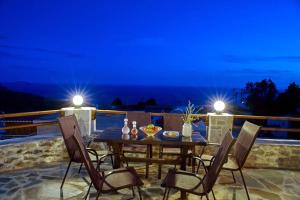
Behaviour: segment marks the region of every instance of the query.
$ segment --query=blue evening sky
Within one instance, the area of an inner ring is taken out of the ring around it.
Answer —
[[[236,0],[194,0],[188,1],[138,0],[134,1],[126,0],[71,1],[59,0],[0,0],[0,58],[1,82],[21,81],[58,84],[75,82],[92,84],[161,85],[243,87],[247,81],[257,81],[270,77],[279,87],[284,88],[292,81],[300,82],[300,0],[254,0],[250,1]]]

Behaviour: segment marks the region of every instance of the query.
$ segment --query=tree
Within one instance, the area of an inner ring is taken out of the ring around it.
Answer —
[[[147,105],[151,106],[155,106],[157,104],[155,99],[153,98],[148,99],[145,103]]]
[[[123,104],[120,98],[119,97],[115,98],[112,102],[112,106],[122,106]]]
[[[265,79],[261,81],[253,83],[254,82],[248,82],[245,87],[244,92],[246,96],[245,101],[246,105],[253,114],[258,115],[271,115],[276,113],[276,100],[278,95],[278,91],[275,84],[274,84],[272,80],[268,79],[268,80]]]
[[[300,87],[294,82],[293,81],[283,93],[279,94],[277,102],[278,112],[279,114],[284,115],[293,115],[297,114],[297,108],[299,108],[300,106]]]

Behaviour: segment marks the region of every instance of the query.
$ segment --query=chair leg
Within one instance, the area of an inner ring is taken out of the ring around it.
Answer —
[[[167,200],[168,200],[169,196],[169,193],[171,188],[168,188],[166,199]]]
[[[212,188],[212,193],[214,200],[216,200],[215,195],[213,190]]]
[[[200,160],[197,167],[196,173],[199,173],[200,165],[201,165]]]
[[[206,194],[206,199],[209,200],[208,194]]]
[[[234,182],[235,183],[236,183],[236,179],[235,178],[234,173],[235,172],[231,171]]]
[[[69,170],[70,166],[72,162],[72,160],[70,160],[66,171],[62,182],[61,185],[60,189],[62,190],[65,180]]]
[[[98,164],[97,162],[96,170],[99,171],[100,171],[100,167],[101,163],[100,161]]]
[[[96,200],[98,200],[98,199],[100,195],[100,191],[97,193]]]
[[[141,190],[139,186],[137,186],[138,189],[139,199],[142,200]]]
[[[250,200],[249,194],[248,191],[244,178],[243,174],[241,170],[242,169],[239,170],[241,175],[244,186],[247,196],[248,200]]]
[[[112,166],[114,166],[113,156],[111,154],[110,157]]]
[[[131,187],[133,198],[135,197],[134,187],[133,186]]]
[[[167,191],[168,188],[165,188],[163,199],[164,200],[165,200]]]
[[[85,200],[86,200],[89,194],[91,186],[92,186],[92,181],[89,185],[89,187],[85,197]]]
[[[79,175],[82,168],[83,164],[82,162],[79,168],[78,173]]]

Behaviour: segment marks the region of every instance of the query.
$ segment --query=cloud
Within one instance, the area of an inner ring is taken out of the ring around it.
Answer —
[[[118,43],[121,45],[128,46],[160,46],[165,44],[165,40],[163,38],[157,37],[143,37],[139,38],[135,38],[128,41]]]
[[[15,64],[10,64],[12,65],[8,65],[5,67],[11,70],[18,71],[26,71],[26,72],[30,71],[35,73],[35,72],[39,71],[44,72],[49,72],[54,73],[58,72],[55,70],[54,71],[52,67],[43,67],[43,68],[41,67],[29,65]]]
[[[242,68],[244,69],[239,69],[237,70],[233,69],[229,69],[225,70],[225,73],[242,74],[252,75],[256,75],[267,74],[267,75],[274,74],[281,74],[286,73],[284,74],[293,73],[291,70],[286,70],[270,69],[260,69],[246,68]]]
[[[11,45],[2,45],[4,44],[0,45],[0,48],[9,49],[21,50],[26,51],[30,51],[43,53],[52,54],[63,56],[71,58],[84,58],[85,56],[81,54],[77,53],[70,52],[64,51],[58,51],[49,49],[41,48],[33,48],[23,47]]]
[[[1,34],[0,35],[0,40],[7,40],[8,38],[8,36]]]
[[[244,64],[248,64],[258,62],[275,62],[273,61],[282,62],[300,62],[300,56],[249,56],[231,55],[224,55],[222,58],[222,60],[229,63]]]
[[[24,58],[24,56],[17,54],[4,51],[0,51],[0,58],[19,58],[17,59],[21,58]]]

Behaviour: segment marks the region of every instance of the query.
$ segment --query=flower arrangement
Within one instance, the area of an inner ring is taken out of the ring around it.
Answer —
[[[184,123],[192,124],[190,123],[192,123],[194,119],[193,118],[193,114],[195,114],[199,113],[200,109],[196,109],[195,105],[193,104],[189,101],[184,113],[184,114],[182,118]]]

